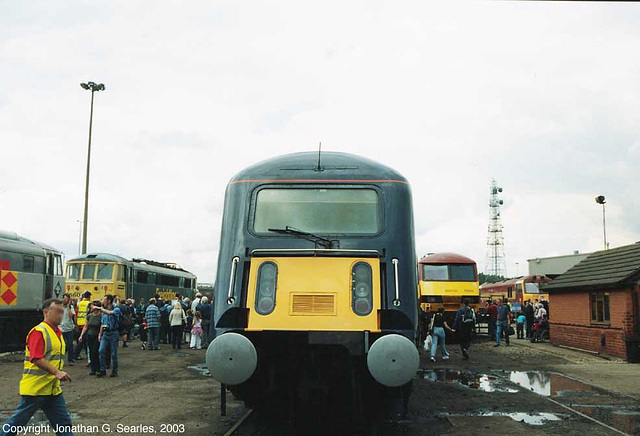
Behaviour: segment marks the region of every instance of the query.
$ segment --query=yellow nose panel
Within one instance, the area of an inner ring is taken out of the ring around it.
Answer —
[[[379,331],[378,312],[380,308],[380,278],[379,259],[346,257],[253,257],[251,262],[247,295],[247,306],[249,310],[248,330],[343,331]],[[372,271],[373,308],[367,316],[357,316],[352,309],[351,269],[358,261],[370,264]],[[277,266],[277,278],[275,296],[275,309],[269,314],[261,316],[255,309],[258,268],[264,262],[274,262]]]

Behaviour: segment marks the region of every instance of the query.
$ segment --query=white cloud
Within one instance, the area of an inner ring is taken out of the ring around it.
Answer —
[[[321,140],[324,149],[364,154],[402,171],[413,184],[418,255],[433,251],[459,251],[484,264],[489,180],[494,176],[505,189],[505,243],[510,272],[518,261],[522,272],[526,258],[599,249],[601,242],[600,212],[592,197],[601,193],[608,197],[610,239],[614,247],[640,239],[637,168],[640,104],[639,12],[633,4],[502,2],[409,3],[385,2],[325,2],[313,5],[290,2],[154,2],[73,2],[64,7],[43,2],[6,4],[0,20],[0,55],[3,86],[0,90],[0,203],[12,209],[0,218],[0,226],[60,247],[70,257],[75,254],[83,204],[89,95],[78,86],[82,80],[104,81],[108,89],[96,95],[89,244],[91,249],[178,262],[207,282],[214,278],[224,189],[232,174],[256,161],[286,152],[313,150]]]

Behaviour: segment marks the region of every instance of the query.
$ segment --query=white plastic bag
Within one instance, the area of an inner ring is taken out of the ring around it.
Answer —
[[[432,337],[431,335],[427,335],[427,336],[424,343],[424,349],[428,351],[430,351],[432,343]]]

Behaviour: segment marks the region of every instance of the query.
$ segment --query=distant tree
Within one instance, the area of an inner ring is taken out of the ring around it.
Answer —
[[[478,276],[480,285],[487,282],[495,282],[500,281],[505,279],[505,277],[496,275],[488,275],[483,273],[479,273]]]

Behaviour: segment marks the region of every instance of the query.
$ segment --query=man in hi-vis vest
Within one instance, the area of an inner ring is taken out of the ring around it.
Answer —
[[[25,432],[28,421],[38,409],[42,409],[51,424],[51,428],[58,436],[65,435],[73,435],[70,416],[67,409],[60,385],[60,381],[71,381],[71,376],[62,370],[64,364],[63,360],[66,350],[65,343],[61,331],[58,327],[63,318],[64,309],[62,301],[58,299],[48,299],[43,302],[44,321],[30,330],[27,336],[22,378],[19,387],[19,392],[21,400],[15,413],[0,428],[0,436],[7,436]]]
[[[88,350],[87,342],[77,341],[85,325],[87,315],[91,297],[91,293],[89,291],[85,291],[82,295],[82,300],[77,303],[76,323],[77,327],[75,332],[75,336],[74,338],[77,342],[74,352],[74,360],[81,360],[80,352],[84,349],[88,359],[90,354]]]

